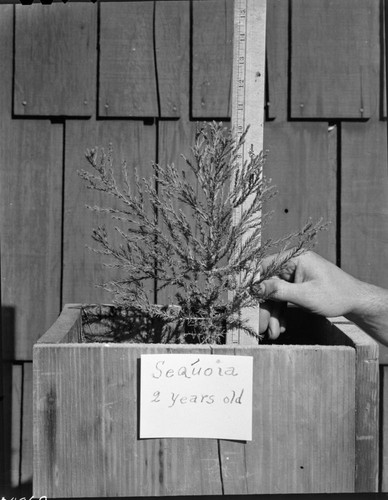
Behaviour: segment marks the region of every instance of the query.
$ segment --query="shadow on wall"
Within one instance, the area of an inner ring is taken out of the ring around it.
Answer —
[[[32,383],[31,379],[32,371],[32,362],[14,361],[15,308],[10,306],[3,306],[1,310],[2,322],[2,333],[1,337],[3,349],[1,359],[2,377],[0,387],[0,497],[11,498],[30,498],[32,494]]]

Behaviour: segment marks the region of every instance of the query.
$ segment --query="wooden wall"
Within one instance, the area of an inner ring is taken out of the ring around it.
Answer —
[[[101,281],[103,270],[96,259],[84,246],[89,243],[93,216],[83,206],[90,198],[81,185],[76,170],[85,167],[85,148],[112,143],[118,162],[123,158],[146,175],[153,161],[180,163],[179,155],[188,151],[197,120],[230,119],[231,71],[233,21],[233,0],[161,0],[122,2],[0,6],[0,209],[2,309],[4,376],[1,419],[4,423],[2,454],[2,494],[29,494],[32,473],[31,352],[33,343],[52,324],[64,303],[105,301],[110,299],[93,285]],[[267,231],[276,236],[299,226],[309,217],[331,220],[329,230],[320,236],[318,251],[360,278],[388,288],[388,215],[387,140],[384,82],[384,0],[268,0],[265,148],[269,150],[266,172],[281,192],[273,204],[276,212]],[[382,461],[385,471],[388,454],[385,446]],[[388,480],[381,481],[388,490]]]

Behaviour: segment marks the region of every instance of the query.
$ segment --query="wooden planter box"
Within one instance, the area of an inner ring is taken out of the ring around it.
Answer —
[[[93,343],[80,343],[83,327],[79,306],[67,305],[54,325],[34,346],[34,495],[51,497],[154,496],[289,493],[364,492],[377,490],[378,460],[378,345],[361,331],[345,320],[334,322],[293,309],[289,311],[289,328],[294,344],[245,346],[214,346]],[[253,440],[247,442],[210,439],[138,439],[139,358],[142,353],[192,353],[253,355]]]

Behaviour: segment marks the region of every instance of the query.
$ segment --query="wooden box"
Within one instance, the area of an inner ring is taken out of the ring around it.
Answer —
[[[35,496],[61,497],[148,496],[296,493],[362,492],[377,491],[378,454],[378,355],[376,342],[345,320],[334,322],[293,309],[289,310],[288,331],[281,343],[250,347],[232,346],[90,343],[80,343],[83,328],[79,305],[67,305],[54,325],[34,346],[34,472],[33,491]],[[142,353],[194,353],[253,355],[253,440],[248,442],[207,439],[138,439],[139,359]]]

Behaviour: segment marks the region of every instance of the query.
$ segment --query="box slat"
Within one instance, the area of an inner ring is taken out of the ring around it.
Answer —
[[[379,419],[379,367],[378,344],[371,339],[352,323],[346,322],[336,324],[347,337],[351,339],[356,350],[356,451],[356,465],[355,492],[377,491],[378,485]]]
[[[286,349],[282,346],[266,348],[235,349],[235,355],[251,354],[254,358],[254,396],[253,425],[254,433],[252,442],[244,443],[221,441],[221,463],[224,475],[225,494],[284,493],[313,493],[354,492],[355,460],[354,453],[355,411],[355,350],[347,347],[290,346]]]

